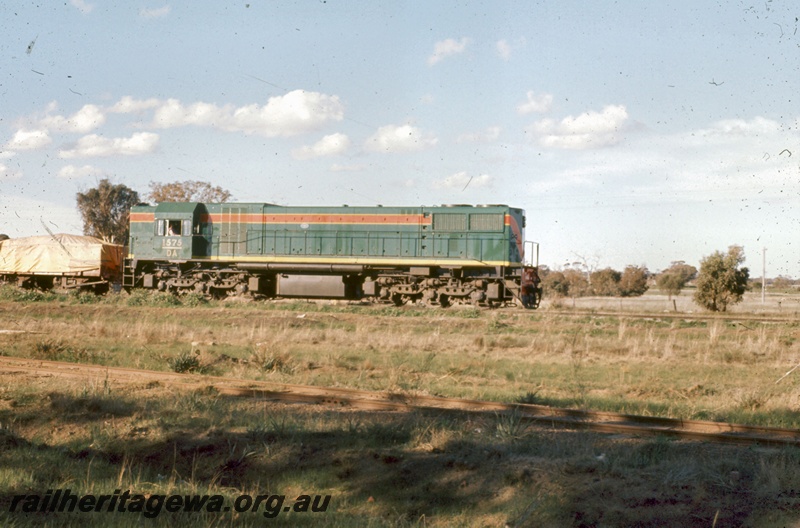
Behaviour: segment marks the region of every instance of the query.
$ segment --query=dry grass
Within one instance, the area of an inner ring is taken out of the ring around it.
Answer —
[[[539,312],[393,309],[305,304],[269,306],[215,304],[196,308],[54,303],[4,303],[0,307],[13,329],[30,332],[5,335],[0,350],[4,354],[170,370],[192,359],[191,370],[256,379],[512,401],[533,390],[543,402],[635,412],[651,412],[679,417],[745,420],[798,426],[785,411],[798,401],[794,373],[777,384],[773,383],[800,360],[795,323],[721,319],[694,319],[655,314],[649,316],[565,315],[545,310]]]
[[[224,398],[209,392],[176,393],[159,386],[65,385],[41,398],[48,381],[31,377],[24,385],[3,390],[0,400],[9,405],[0,409],[0,520],[13,526],[69,526],[140,525],[139,515],[7,513],[12,495],[64,488],[98,494],[120,489],[147,494],[221,494],[230,502],[239,494],[281,493],[293,498],[304,493],[332,495],[332,509],[323,515],[278,518],[278,525],[355,526],[576,526],[598,524],[614,526],[710,526],[716,515],[720,526],[736,525],[771,526],[760,522],[771,516],[775,523],[796,521],[799,451],[788,449],[757,449],[652,439],[637,439],[525,426],[514,414],[463,419],[437,413],[368,413]],[[262,526],[264,518],[255,514],[193,515],[183,513],[158,516],[147,524],[182,526],[207,525]]]
[[[507,415],[466,420],[440,414],[361,413],[233,400],[202,392],[180,393],[162,386],[113,387],[103,383],[53,388],[45,379],[0,379],[0,478],[0,519],[25,526],[48,522],[53,526],[124,521],[118,518],[1,517],[10,494],[68,486],[108,493],[120,487],[152,492],[223,493],[226,497],[269,490],[334,494],[335,511],[310,521],[295,516],[290,522],[334,526],[484,526],[713,525],[783,526],[798,522],[799,454],[795,449],[769,450],[616,437],[532,428]],[[50,302],[0,302],[1,329],[0,354],[171,370],[180,358],[193,360],[208,373],[245,378],[508,401],[521,400],[687,418],[708,418],[800,428],[800,369],[785,375],[800,362],[797,321],[755,321],[745,317],[701,319],[657,311],[642,315],[561,314],[546,308],[537,312],[403,309],[296,303],[274,305],[213,303],[194,307],[129,305],[122,299],[95,304],[65,299]],[[261,519],[181,516],[159,517],[156,524],[261,525]],[[667,301],[650,297],[641,306]]]

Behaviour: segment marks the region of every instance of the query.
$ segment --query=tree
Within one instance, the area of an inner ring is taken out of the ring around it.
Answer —
[[[77,193],[76,197],[78,209],[82,217],[84,226],[83,230],[84,234],[121,244],[127,243],[129,228],[129,209],[140,201],[138,193],[123,184],[114,185],[107,179],[101,179],[97,187],[90,189],[83,193]]]
[[[566,297],[569,293],[569,284],[563,273],[559,271],[549,271],[542,279],[542,286],[544,291],[549,295],[556,297]]]
[[[681,276],[673,273],[663,272],[657,276],[656,281],[658,288],[663,292],[667,293],[669,300],[671,300],[673,296],[679,295],[686,283]]]
[[[744,252],[742,246],[730,246],[727,254],[717,251],[702,260],[696,283],[697,288],[694,297],[696,303],[711,311],[726,311],[728,305],[740,302],[744,293],[748,288],[749,271],[746,267],[738,268],[745,260]]]
[[[182,182],[163,183],[150,181],[150,191],[148,195],[149,200],[156,203],[165,202],[190,202],[221,203],[229,201],[232,196],[230,192],[218,186],[215,187],[207,182],[187,180]]]
[[[771,281],[771,288],[775,290],[783,292],[787,292],[791,290],[793,283],[792,278],[784,275],[780,275]],[[2,239],[2,235],[0,235],[0,239]]]
[[[559,297],[577,297],[585,295],[589,292],[589,287],[588,282],[584,274],[577,270],[571,269],[567,269],[563,271],[549,271],[542,280],[542,287],[548,296]]]
[[[619,281],[619,287],[620,295],[626,297],[641,296],[649,289],[648,283],[649,273],[646,267],[642,267],[629,265],[624,270]]]
[[[603,296],[616,296],[620,293],[619,284],[621,277],[621,273],[611,268],[606,268],[601,270],[595,271],[590,274],[590,280],[591,290],[594,295]]]
[[[585,274],[581,271],[574,269],[566,269],[563,273],[567,285],[568,295],[573,298],[583,296],[588,294],[590,290],[589,282]]]
[[[656,284],[659,290],[664,291],[671,300],[673,295],[680,295],[681,291],[689,281],[697,277],[697,268],[688,264],[681,260],[677,260],[671,263],[669,267],[660,273],[656,279]]]
[[[657,276],[656,283],[660,290],[668,294],[670,300],[673,295],[679,295],[681,291],[686,285],[686,284],[697,276],[697,270],[694,266],[688,265],[683,261],[676,261],[671,263],[670,267],[665,270]]]
[[[671,262],[670,267],[666,271],[677,274],[679,276],[687,283],[692,280],[696,278],[698,271],[696,267],[688,264],[681,260],[682,261],[675,261]]]
[[[600,257],[596,255],[589,257],[578,254],[573,252],[573,254],[578,260],[566,265],[566,268],[579,271],[585,274],[586,281],[590,287],[591,285],[591,276],[598,268]]]

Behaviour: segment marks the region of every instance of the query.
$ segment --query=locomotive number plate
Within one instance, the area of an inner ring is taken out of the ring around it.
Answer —
[[[182,247],[182,238],[164,238],[162,242],[162,248],[177,248]]]

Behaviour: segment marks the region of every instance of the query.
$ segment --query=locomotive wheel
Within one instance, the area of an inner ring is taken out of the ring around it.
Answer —
[[[440,307],[445,308],[449,307],[452,305],[451,304],[449,296],[444,294],[440,294],[438,300],[439,298],[439,303]]]

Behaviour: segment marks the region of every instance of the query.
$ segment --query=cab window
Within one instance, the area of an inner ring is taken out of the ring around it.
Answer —
[[[157,236],[191,236],[193,233],[192,219],[176,220],[158,219],[155,223],[155,231]],[[197,227],[199,234],[199,224]]]
[[[169,220],[167,227],[167,236],[179,236],[181,233],[181,222],[178,220]]]

